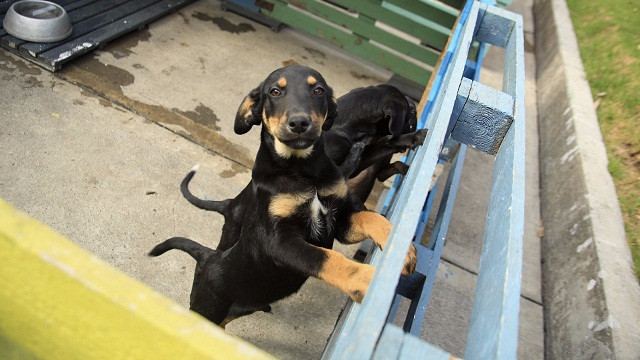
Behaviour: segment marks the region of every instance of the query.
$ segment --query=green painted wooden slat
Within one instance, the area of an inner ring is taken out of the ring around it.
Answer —
[[[292,5],[324,19],[334,24],[345,27],[354,33],[365,38],[370,39],[412,58],[434,67],[439,57],[439,53],[420,45],[411,42],[377,27],[371,23],[368,16],[361,14],[356,18],[316,0],[296,0]]]
[[[426,19],[422,19],[422,21],[418,21],[413,17],[406,17],[394,11],[384,8],[372,1],[331,0],[332,2],[344,7],[363,13],[373,18],[394,28],[420,39],[435,49],[442,50],[447,42],[451,29],[440,25]]]
[[[440,0],[440,2],[441,2],[452,7],[456,9],[461,9],[463,8],[465,3],[466,3],[466,0]]]
[[[430,71],[386,51],[370,43],[365,39],[361,37],[341,31],[320,21],[303,14],[279,2],[273,2],[273,10],[269,11],[261,7],[261,13],[272,17],[288,25],[306,32],[354,54],[362,57],[382,67],[414,81],[422,85],[426,85],[431,74]]]
[[[386,8],[385,3],[392,4],[400,8],[431,21],[448,28],[452,28],[460,12],[436,2],[425,0],[385,0],[382,6]]]
[[[391,11],[401,16],[440,32],[445,33],[450,33],[451,30],[450,27],[443,26],[432,21],[424,18],[410,11],[404,9],[393,4],[385,2],[382,6],[386,9]]]

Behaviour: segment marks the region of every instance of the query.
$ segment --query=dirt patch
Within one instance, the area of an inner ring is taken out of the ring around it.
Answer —
[[[151,33],[147,30],[140,30],[142,31],[137,31],[122,37],[113,43],[109,48],[108,52],[113,55],[115,59],[125,58],[134,53],[133,49],[141,42],[147,42],[152,37]]]
[[[195,109],[195,111],[182,111],[176,108],[173,108],[172,111],[176,112],[194,121],[199,124],[206,126],[212,129],[217,131],[221,130],[217,124],[219,120],[213,110],[207,107],[200,103]]]
[[[220,177],[225,178],[230,178],[235,176],[238,174],[246,173],[250,171],[249,168],[246,167],[236,163],[231,163],[231,167],[229,170],[225,170],[220,173]]]
[[[90,56],[86,56],[73,62],[56,74],[65,80],[82,86],[98,96],[144,117],[149,121],[160,124],[177,125],[186,132],[188,138],[208,149],[248,167],[252,166],[253,161],[249,155],[249,149],[231,142],[214,130],[219,129],[216,124],[218,120],[212,110],[202,105],[198,106],[194,111],[186,111],[176,112],[162,106],[149,104],[127,97],[122,90],[123,87],[134,83],[135,77],[126,70],[100,62],[97,58],[97,52]]]
[[[192,17],[205,22],[211,22],[218,26],[219,29],[223,31],[229,32],[234,34],[238,34],[255,31],[255,28],[251,24],[245,23],[234,24],[222,17],[213,17],[205,13],[197,12],[193,14],[192,13]]]
[[[24,60],[13,57],[4,51],[0,51],[0,69],[7,72],[18,72],[24,75],[38,75],[42,74],[42,69],[36,65],[30,63]]]

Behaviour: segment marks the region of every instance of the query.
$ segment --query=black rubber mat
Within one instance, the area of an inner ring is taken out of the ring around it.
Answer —
[[[57,71],[66,63],[81,55],[103,46],[108,42],[130,32],[141,28],[153,21],[165,15],[173,12],[194,0],[81,0],[74,1],[64,0],[48,0],[62,6],[68,13],[74,30],[70,37],[59,42],[49,43],[37,43],[21,40],[6,33],[2,27],[2,21],[6,12],[12,4],[19,0],[0,1],[0,46],[53,72]]]

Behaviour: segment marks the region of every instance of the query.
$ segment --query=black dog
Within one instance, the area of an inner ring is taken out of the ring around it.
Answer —
[[[414,148],[423,143],[427,132],[426,128],[415,132],[417,121],[415,104],[396,88],[387,84],[355,89],[337,99],[338,114],[332,128],[324,134],[327,155],[338,165],[347,181],[350,190],[364,202],[369,195],[376,179],[383,181],[395,174],[406,174],[409,166],[399,161],[390,163],[393,154]]]
[[[423,143],[427,130],[415,131],[417,121],[415,104],[396,88],[388,84],[355,89],[337,99],[338,113],[331,128],[323,132],[326,154],[340,169],[347,181],[350,191],[357,195],[365,203],[376,180],[383,181],[395,174],[406,174],[408,166],[400,161],[389,163],[393,154],[414,148]],[[189,191],[188,186],[196,171],[195,167],[181,183],[182,194],[191,203],[201,209],[213,211],[226,215],[230,200],[203,200],[195,196]]]
[[[157,256],[171,249],[180,249],[192,255],[198,261],[191,296],[191,308],[217,324],[224,324],[233,319],[256,311],[268,309],[268,305],[297,291],[309,276],[317,277],[338,288],[356,301],[362,301],[375,268],[348,259],[331,248],[334,239],[344,243],[356,243],[370,237],[379,247],[384,247],[391,228],[389,221],[379,214],[366,210],[361,200],[349,191],[341,171],[326,155],[322,131],[330,128],[335,117],[336,105],[331,89],[320,74],[314,70],[300,66],[290,66],[275,71],[243,100],[236,116],[235,132],[241,134],[262,123],[261,142],[252,173],[252,180],[238,196],[225,204],[225,221],[221,242],[217,250],[212,250],[185,238],[172,238],[158,245],[150,252],[150,256]],[[411,273],[415,267],[415,249],[411,248],[402,273]]]

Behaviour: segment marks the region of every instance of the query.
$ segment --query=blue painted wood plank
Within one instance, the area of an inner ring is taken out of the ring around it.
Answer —
[[[372,360],[384,360],[397,359],[402,348],[405,336],[404,332],[399,328],[391,324],[388,324],[383,331],[378,344],[372,357]]]
[[[459,39],[461,35],[463,26],[467,21],[473,2],[473,0],[467,1],[460,15],[457,23],[451,36],[447,49],[445,49],[445,54],[438,70],[439,71],[431,76],[435,76],[427,101],[423,110],[418,119],[418,128],[430,128],[433,124],[427,123],[427,118],[432,112],[433,104],[437,95],[440,94],[440,89],[442,86],[443,80],[448,70],[451,63],[451,59],[459,44]]]
[[[514,102],[513,97],[503,92],[464,77],[459,88],[456,103],[452,117],[453,126],[451,137],[455,140],[489,154],[495,155],[513,120]]]
[[[485,12],[485,9],[480,9],[480,17],[482,20],[477,25],[476,34],[476,40],[503,48],[505,47],[513,29],[513,23],[508,17],[502,16],[507,13],[507,11],[493,7],[490,7],[491,11]]]
[[[436,276],[437,267],[440,260],[448,229],[460,179],[466,152],[466,146],[462,145],[455,157],[450,168],[446,182],[442,198],[435,221],[430,240],[430,246],[433,250],[433,257],[429,269],[427,273],[423,290],[419,300],[412,303],[409,310],[414,312],[413,318],[405,324],[404,329],[415,335],[419,335],[429,302]]]
[[[349,332],[349,336],[337,344],[336,351],[342,357],[352,359],[369,359],[382,330],[386,316],[392,301],[398,280],[398,275],[402,267],[406,253],[416,228],[418,217],[426,198],[430,181],[442,146],[464,67],[473,36],[474,27],[477,17],[477,3],[473,3],[467,22],[463,25],[460,43],[452,60],[452,64],[444,79],[445,86],[436,101],[432,115],[434,126],[429,132],[425,144],[416,151],[415,158],[398,192],[398,201],[403,212],[395,211],[390,214],[390,220],[394,225],[390,235],[387,247],[380,257],[372,260],[373,264],[377,266],[375,275],[358,313],[356,321]]]
[[[402,347],[398,359],[401,360],[451,360],[452,356],[445,351],[433,345],[423,341],[419,338],[410,334],[405,334]]]
[[[510,20],[514,25],[506,45],[505,68],[503,91],[513,96],[515,101],[514,121],[505,138],[495,160],[488,216],[481,258],[465,358],[472,359],[515,359],[517,354],[518,322],[522,260],[522,243],[524,220],[525,121],[524,116],[524,41],[521,17],[495,8],[486,8],[486,13],[499,15]]]

